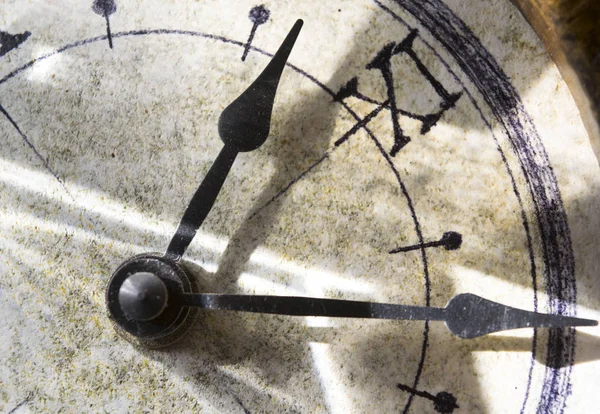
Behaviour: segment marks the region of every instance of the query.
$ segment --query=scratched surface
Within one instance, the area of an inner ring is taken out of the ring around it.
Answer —
[[[376,412],[583,412],[600,404],[596,388],[600,328],[555,332],[520,330],[468,341],[456,339],[439,323],[342,320],[225,313],[202,314],[190,336],[162,352],[138,349],[116,334],[105,314],[105,286],[114,268],[134,254],[165,250],[189,200],[222,146],[217,133],[218,114],[258,75],[298,17],[306,22],[282,77],[273,113],[271,136],[259,151],[239,155],[215,206],[184,257],[189,269],[212,292],[299,295],[444,307],[454,294],[469,292],[518,308],[600,319],[597,253],[600,228],[600,171],[573,100],[538,39],[510,2],[371,0],[314,2],[194,1],[5,1],[0,23],[0,312],[0,412]]]

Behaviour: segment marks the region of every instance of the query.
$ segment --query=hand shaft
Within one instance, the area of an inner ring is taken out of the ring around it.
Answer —
[[[238,152],[225,144],[205,177],[193,196],[189,204],[184,213],[177,230],[168,247],[166,255],[175,260],[179,260],[187,248],[210,211],[234,162]]]
[[[210,294],[184,294],[183,299],[184,306],[193,306],[213,310],[224,310],[299,316],[313,316],[359,318],[418,320],[444,320],[444,309],[438,308],[378,303],[320,298],[281,296]]]
[[[267,66],[254,82],[235,100],[224,109],[219,119],[219,135],[225,145],[194,195],[181,220],[178,228],[167,249],[166,256],[176,261],[180,260],[182,256],[215,203],[216,199],[238,153],[255,150],[263,144],[269,135],[272,109],[279,81],[287,60],[303,24],[302,20],[298,20],[284,41]]]

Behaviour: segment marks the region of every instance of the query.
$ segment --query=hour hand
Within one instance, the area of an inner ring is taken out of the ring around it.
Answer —
[[[293,46],[303,24],[302,20],[298,20],[293,27],[267,66],[254,82],[233,102],[220,115],[218,128],[220,137],[223,142],[224,146],[197,190],[193,196],[167,249],[166,256],[174,260],[179,260],[182,256],[210,211],[233,164],[238,153],[251,151],[260,147],[269,136],[272,109],[276,92],[281,75]]]

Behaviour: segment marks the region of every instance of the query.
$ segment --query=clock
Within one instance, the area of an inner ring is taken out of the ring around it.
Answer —
[[[127,336],[106,305],[107,287],[122,267],[163,256],[197,188],[228,144],[218,120],[270,62],[297,18],[305,22],[281,72],[270,121],[270,135],[259,148],[237,154],[215,202],[187,248],[174,248],[177,264],[167,270],[190,280],[188,291],[245,296],[303,297],[441,309],[456,295],[467,293],[527,311],[597,320],[597,198],[600,173],[575,104],[558,72],[521,16],[507,1],[468,5],[452,1],[333,1],[326,4],[229,2],[218,7],[212,2],[100,1],[77,4],[36,2],[6,5],[0,62],[0,128],[6,148],[0,163],[2,247],[2,409],[7,411],[330,412],[582,412],[598,403],[593,391],[598,328],[523,329],[466,340],[452,336],[441,322],[272,315],[257,313],[196,310],[181,323],[184,333],[167,348],[147,349]],[[129,320],[152,319],[156,316],[128,313]]]

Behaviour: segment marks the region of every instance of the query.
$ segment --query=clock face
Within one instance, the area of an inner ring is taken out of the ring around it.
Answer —
[[[184,257],[184,264],[212,292],[308,296],[443,307],[454,294],[469,292],[518,308],[599,319],[597,273],[599,168],[569,91],[537,38],[514,7],[505,0],[487,2],[379,0],[258,3],[244,0],[225,2],[91,1],[74,4],[64,1],[9,2],[3,7],[0,67],[0,128],[4,150],[0,162],[1,335],[0,358],[0,408],[28,411],[309,412],[581,412],[600,403],[594,390],[599,328],[512,331],[467,341],[452,337],[441,323],[293,317],[221,312],[201,314],[187,337],[165,350],[142,350],[118,336],[107,316],[104,295],[110,275],[126,259],[145,252],[164,252],[192,195],[222,147],[217,128],[219,115],[260,73],[298,17],[305,22],[282,77],[274,106],[270,137],[259,150],[239,155],[214,207]]]

